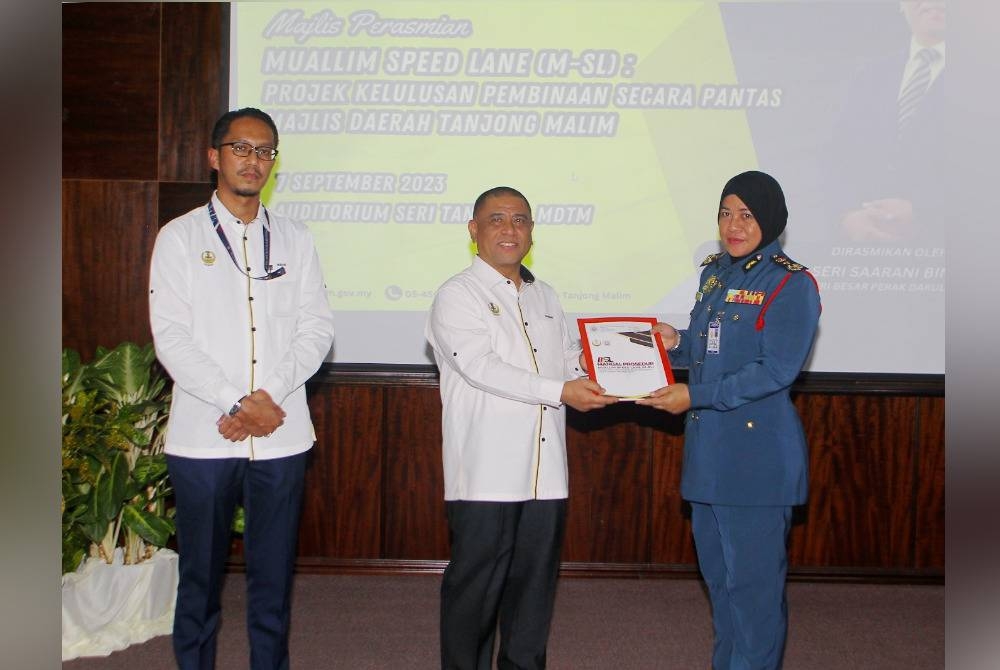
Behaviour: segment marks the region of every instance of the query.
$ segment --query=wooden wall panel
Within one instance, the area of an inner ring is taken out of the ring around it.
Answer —
[[[160,40],[160,3],[69,3],[62,5],[63,32],[62,55],[63,77],[63,177],[70,178],[152,180],[157,178],[157,141],[159,122],[158,108]]]
[[[937,568],[945,565],[945,427],[945,403],[943,398],[921,398],[918,405],[920,430],[916,453],[917,467],[917,478],[915,526],[915,568]]]
[[[63,346],[77,349],[87,361],[98,344],[110,348],[128,339],[141,344],[151,341],[148,312],[148,264],[156,234],[157,187],[153,182],[69,181],[62,183],[63,317]]]
[[[649,561],[650,515],[650,490],[648,485],[651,468],[650,435],[635,424],[635,418],[642,409],[631,403],[622,403],[599,412],[579,413],[569,410],[567,435],[570,484],[566,537],[563,552],[563,561],[612,563],[625,562],[645,562]]]
[[[810,496],[805,511],[805,522],[793,527],[790,543],[790,563],[800,565],[875,567],[909,567],[913,565],[914,482],[912,441],[914,437],[917,399],[870,396],[801,395],[794,400],[802,418],[810,448]]]
[[[917,578],[943,574],[943,398],[801,393],[794,397],[811,444],[811,494],[809,504],[797,510],[789,546],[791,571],[816,575],[875,575]],[[373,569],[385,569],[387,559],[409,570],[422,561],[433,570],[448,556],[440,466],[440,405],[435,387],[386,384],[384,379],[369,386],[316,380],[313,385],[317,427],[321,435],[310,483],[311,503],[314,519],[324,519],[322,531],[308,521],[301,551],[306,565],[315,565],[315,558],[336,560],[352,558],[370,562]],[[696,571],[688,508],[679,491],[683,444],[682,419],[625,404],[601,413],[569,413],[570,504],[563,563],[575,573]],[[369,521],[381,531],[377,542],[372,534],[361,533],[370,543],[364,556],[344,550],[364,543],[316,539],[338,533],[330,524],[345,524],[355,532]],[[361,457],[382,463],[381,482],[361,463]],[[369,402],[381,406],[381,432],[374,430]],[[354,495],[354,512],[345,512],[340,499]],[[381,510],[380,521],[372,521],[372,505]],[[915,445],[919,443],[925,455],[918,465]],[[332,432],[321,427],[330,423],[343,427]],[[354,465],[342,467],[346,452]],[[379,458],[369,444],[379,441]]]
[[[224,48],[228,41],[228,3],[162,3],[163,15],[162,85],[160,104],[161,123],[159,129],[159,177],[161,181],[209,182],[213,174],[207,158],[211,130],[216,119],[228,108],[228,49]]]
[[[345,386],[324,389],[318,393],[310,393],[310,408],[317,433],[317,445],[313,448],[306,479],[306,489],[299,535],[299,557],[379,558],[381,541],[380,523],[383,480],[382,446],[384,438],[382,430],[382,389]]]
[[[203,183],[179,183],[159,182],[159,202],[157,220],[159,228],[171,220],[197,207],[205,205],[211,197],[214,190],[211,184]]]
[[[652,496],[652,542],[650,563],[694,566],[696,559],[690,523],[690,505],[682,500],[680,493],[681,472],[683,460],[683,418],[662,413],[653,430],[653,466],[651,486]]]
[[[385,389],[386,399],[385,461],[383,559],[447,559],[449,551],[441,453],[441,403],[437,388],[389,387]]]

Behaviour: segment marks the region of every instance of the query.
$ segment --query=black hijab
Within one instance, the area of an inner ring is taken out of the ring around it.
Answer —
[[[788,214],[782,189],[776,180],[768,174],[757,171],[748,171],[732,177],[726,184],[720,198],[720,205],[727,195],[735,195],[746,204],[757,221],[762,233],[761,243],[750,253],[755,253],[778,238],[786,227]]]

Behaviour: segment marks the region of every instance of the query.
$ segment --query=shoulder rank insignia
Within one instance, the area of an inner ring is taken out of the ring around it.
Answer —
[[[783,267],[790,272],[797,272],[806,269],[804,265],[797,263],[786,257],[775,253],[772,257],[773,262]]]
[[[748,271],[751,269],[763,259],[763,254],[759,253],[749,258],[744,264],[743,267],[744,271]]]
[[[711,254],[706,257],[701,264],[701,267],[704,267],[711,263],[721,256],[723,252],[718,252],[720,253]]]

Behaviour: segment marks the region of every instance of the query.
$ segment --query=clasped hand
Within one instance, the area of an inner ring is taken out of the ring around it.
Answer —
[[[228,440],[235,442],[241,441],[250,436],[259,437],[269,436],[275,430],[283,424],[286,413],[280,406],[276,404],[267,392],[261,388],[241,400],[241,409],[233,416],[223,414],[217,422],[219,433]]]
[[[691,400],[687,384],[678,383],[655,390],[648,397],[636,399],[635,404],[649,406],[675,414],[679,414],[691,408]]]
[[[584,377],[565,382],[561,395],[560,401],[581,412],[586,412],[590,410],[604,407],[619,401],[616,397],[604,395],[605,389],[589,378]]]
[[[912,228],[913,220],[913,206],[910,201],[898,198],[884,198],[863,203],[862,207],[846,213],[840,224],[853,241],[875,240],[886,240],[903,239]]]

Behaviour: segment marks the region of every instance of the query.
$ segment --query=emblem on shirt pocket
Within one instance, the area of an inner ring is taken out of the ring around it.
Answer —
[[[201,260],[203,264],[207,266],[211,266],[215,263],[216,257],[214,253],[209,250],[207,250],[201,253]]]
[[[493,315],[498,316],[500,315],[500,307],[493,302],[489,302],[488,305],[490,310]]]

